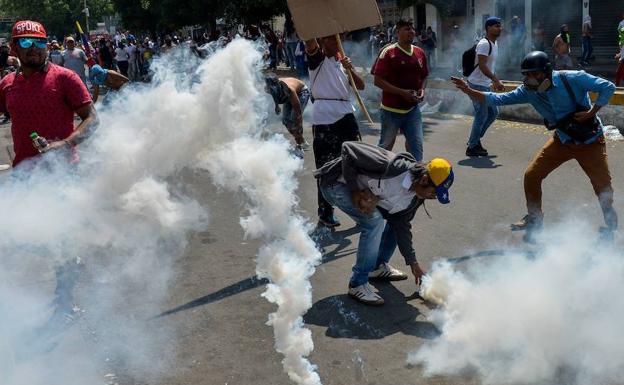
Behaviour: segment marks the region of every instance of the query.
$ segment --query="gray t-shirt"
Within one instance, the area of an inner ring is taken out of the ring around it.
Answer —
[[[67,49],[63,51],[62,55],[63,57],[64,67],[70,69],[79,75],[80,78],[84,80],[86,79],[85,70],[85,65],[87,61],[86,53],[77,47],[72,50]]]
[[[63,59],[62,52],[59,50],[50,50],[49,54],[49,58],[51,62],[57,65],[63,66]]]

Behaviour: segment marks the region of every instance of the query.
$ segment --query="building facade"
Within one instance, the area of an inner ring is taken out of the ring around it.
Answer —
[[[534,48],[535,30],[539,22],[542,26],[548,52],[555,36],[559,33],[562,24],[567,24],[570,31],[573,54],[580,54],[581,41],[582,37],[581,33],[584,17],[590,15],[592,18],[594,54],[598,57],[612,56],[617,48],[617,38],[616,29],[624,11],[624,3],[610,0],[467,0],[467,10],[468,20],[473,22],[475,31],[481,29],[486,18],[493,15],[503,18],[505,28],[515,15],[520,17],[527,30],[524,51]]]

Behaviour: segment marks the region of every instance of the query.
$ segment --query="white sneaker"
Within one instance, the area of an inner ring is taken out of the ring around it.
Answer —
[[[358,301],[368,305],[379,306],[384,304],[384,300],[378,294],[374,292],[372,287],[368,282],[356,287],[349,287],[348,294],[353,298]]]
[[[369,279],[381,280],[392,281],[398,281],[408,279],[407,274],[397,269],[391,265],[387,263],[382,263],[377,269],[369,273]]]

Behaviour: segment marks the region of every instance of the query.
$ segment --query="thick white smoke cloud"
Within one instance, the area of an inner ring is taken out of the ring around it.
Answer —
[[[441,336],[410,355],[408,360],[413,363],[424,363],[426,374],[452,374],[466,368],[475,368],[487,384],[524,383],[531,384],[554,383],[586,384],[595,383],[618,383],[624,370],[624,347],[621,336],[621,321],[624,316],[624,261],[620,250],[597,243],[594,229],[575,221],[545,235],[539,251],[534,257],[517,253],[501,255],[485,262],[471,261],[467,272],[460,272],[449,263],[437,264],[421,290],[423,297],[442,305],[431,316],[442,332]]]
[[[167,370],[164,357],[173,357],[172,340],[150,318],[160,313],[167,296],[174,260],[184,252],[187,232],[205,230],[209,213],[176,184],[176,173],[184,168],[208,168],[219,185],[249,194],[251,214],[240,221],[247,235],[268,241],[258,255],[258,273],[272,281],[265,296],[279,307],[270,320],[276,331],[276,348],[285,355],[284,365],[291,378],[301,384],[321,384],[313,366],[305,358],[313,348],[309,330],[302,328],[301,315],[312,305],[309,278],[321,257],[308,237],[304,220],[293,213],[296,204],[294,175],[303,165],[288,154],[288,141],[278,138],[263,139],[262,123],[266,108],[259,86],[258,70],[261,56],[251,43],[239,39],[200,64],[189,52],[180,52],[155,63],[156,71],[152,85],[127,88],[100,111],[101,126],[92,139],[81,146],[81,163],[75,168],[47,154],[49,166],[2,179],[0,227],[0,383],[8,385],[80,385],[103,382],[102,362],[127,368],[141,383],[151,383]]]
[[[261,278],[268,278],[270,282],[263,296],[269,301],[278,305],[277,311],[270,315],[268,324],[273,326],[276,340],[276,350],[284,355],[283,365],[290,378],[299,385],[320,385],[321,381],[312,364],[306,358],[313,349],[313,344],[310,330],[304,328],[302,316],[312,305],[311,285],[309,279],[314,273],[316,265],[320,263],[321,256],[314,243],[307,234],[309,230],[304,219],[293,213],[297,203],[295,173],[302,168],[302,161],[289,154],[287,141],[282,137],[276,137],[261,143],[251,138],[242,138],[231,143],[205,159],[206,166],[214,176],[217,184],[233,191],[243,190],[250,199],[249,215],[240,221],[248,237],[264,239],[266,243],[259,252],[256,273]]]

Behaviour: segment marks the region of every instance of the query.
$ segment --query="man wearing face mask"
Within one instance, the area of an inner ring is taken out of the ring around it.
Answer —
[[[610,239],[618,224],[618,218],[613,206],[613,192],[608,164],[602,123],[596,115],[602,106],[606,105],[615,90],[615,85],[607,80],[591,75],[583,71],[553,71],[546,52],[535,51],[528,54],[522,61],[521,70],[524,76],[524,84],[511,92],[496,94],[471,89],[463,79],[452,78],[457,88],[472,98],[486,104],[499,106],[529,103],[542,115],[547,128],[555,132],[529,164],[524,176],[524,185],[528,214],[518,222],[512,225],[512,230],[527,230],[524,239],[531,242],[535,232],[541,230],[543,221],[541,183],[550,173],[567,161],[575,159],[589,178],[600,203],[606,226],[600,229],[601,235],[604,239]],[[589,98],[589,91],[599,94],[593,106]]]

